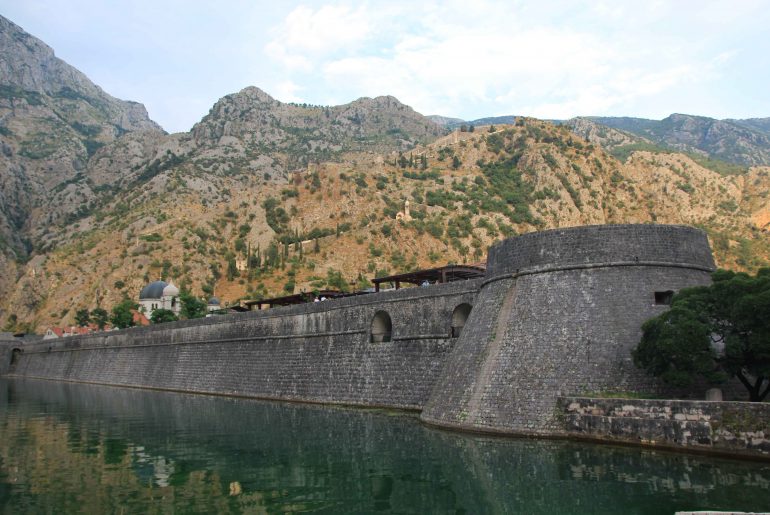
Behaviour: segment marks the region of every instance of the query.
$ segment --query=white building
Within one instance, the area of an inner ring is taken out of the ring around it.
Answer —
[[[149,284],[142,289],[139,296],[140,311],[144,313],[147,318],[151,318],[153,313],[157,309],[166,309],[171,311],[178,316],[181,308],[179,298],[179,289],[172,283],[167,283],[163,281],[156,281]]]

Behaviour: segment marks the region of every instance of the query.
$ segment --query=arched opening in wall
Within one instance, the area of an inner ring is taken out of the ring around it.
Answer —
[[[370,342],[374,343],[387,342],[391,341],[392,337],[392,322],[389,314],[384,311],[377,311],[374,316],[371,323]]]
[[[454,338],[459,337],[470,313],[472,308],[470,304],[465,303],[457,306],[452,313],[450,337]]]
[[[14,348],[12,351],[10,365],[12,367],[18,363],[20,355],[21,355],[22,351],[18,348]]]

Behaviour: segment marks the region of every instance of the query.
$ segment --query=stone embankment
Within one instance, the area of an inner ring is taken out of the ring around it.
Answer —
[[[570,436],[616,442],[735,455],[743,455],[770,458],[770,403],[763,403],[636,399],[611,399],[576,397],[564,397],[559,400],[560,411],[566,433]]]

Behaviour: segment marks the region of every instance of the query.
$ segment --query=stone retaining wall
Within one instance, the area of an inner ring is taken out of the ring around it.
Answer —
[[[681,449],[709,451],[734,455],[739,454],[770,458],[770,403],[721,402],[672,400],[609,399],[578,397],[561,397],[559,401],[558,408],[564,431],[570,436]]]

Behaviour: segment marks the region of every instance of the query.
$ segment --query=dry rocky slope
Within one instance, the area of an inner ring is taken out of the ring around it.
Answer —
[[[576,134],[594,141],[590,136],[598,137],[608,144],[607,151],[618,147],[617,157],[624,157],[631,151],[643,148],[656,151],[677,151],[689,154],[697,158],[737,165],[735,168],[770,164],[770,118],[734,119],[719,120],[706,117],[681,114],[673,114],[662,120],[655,120],[627,117],[581,117],[555,122],[570,126]],[[432,120],[441,125],[452,129],[465,125],[500,125],[514,123],[516,116],[501,116],[468,121],[431,115]]]
[[[728,162],[745,165],[760,165],[770,163],[770,133],[768,129],[768,119],[731,120],[718,120],[706,117],[680,114],[673,114],[661,121],[623,117],[592,117],[588,119],[608,127],[628,132],[668,148],[708,156]]]
[[[111,307],[125,295],[135,298],[143,284],[159,278],[171,279],[198,295],[216,294],[226,302],[330,287],[363,288],[374,275],[457,262],[483,261],[488,245],[501,238],[545,228],[607,223],[650,222],[696,224],[708,231],[720,265],[749,271],[769,263],[770,168],[756,167],[727,175],[705,167],[686,155],[645,148],[633,133],[597,127],[590,119],[568,128],[533,119],[517,119],[516,124],[476,127],[474,132],[448,132],[392,97],[359,100],[343,106],[285,105],[253,86],[221,99],[189,133],[165,135],[139,105],[112,99],[75,70],[55,58],[49,48],[2,19],[3,59],[0,135],[3,145],[2,184],[4,273],[0,282],[0,328],[41,330],[51,324],[71,324],[77,308]],[[407,199],[411,205],[411,221],[397,217]],[[628,149],[619,161],[601,147]],[[239,272],[235,263],[250,256],[250,269]]]
[[[596,146],[571,134],[566,128],[525,118],[513,126],[499,127],[496,132],[454,133],[403,153],[344,152],[337,160],[312,163],[279,180],[248,171],[217,173],[197,170],[191,162],[166,168],[146,181],[125,191],[120,204],[103,207],[71,225],[70,242],[30,259],[16,287],[3,306],[4,312],[39,329],[49,324],[71,320],[77,308],[114,305],[124,294],[134,297],[146,282],[164,276],[200,295],[215,294],[228,301],[332,287],[362,287],[374,275],[454,262],[483,261],[488,245],[504,237],[545,228],[607,223],[636,222],[682,223],[700,226],[708,231],[720,266],[751,270],[770,262],[767,226],[770,222],[770,169],[758,167],[743,175],[725,176],[700,166],[685,155],[636,152],[623,164]],[[244,258],[251,249],[252,269],[244,273],[233,269],[235,260]],[[395,220],[405,201],[410,200],[412,221]]]

